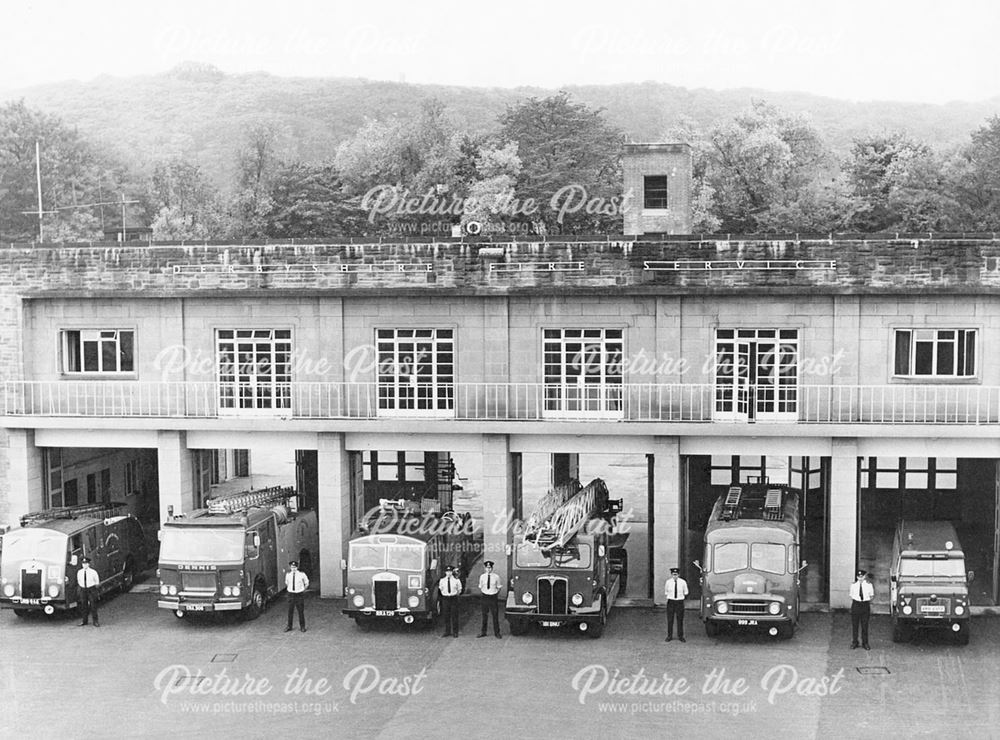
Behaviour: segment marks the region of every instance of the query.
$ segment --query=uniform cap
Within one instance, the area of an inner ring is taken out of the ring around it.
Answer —
[[[289,566],[293,566],[298,567],[298,561],[293,560],[289,562]]]
[[[673,567],[671,568],[670,569],[670,573],[675,574],[679,573],[679,569],[677,567]]]
[[[859,577],[867,575],[867,571],[863,569],[858,569],[857,574],[858,578]]]
[[[451,565],[447,565],[445,568],[446,571],[450,572],[454,570],[454,566]]]
[[[494,562],[490,560],[486,560],[485,562],[484,560],[484,566],[494,567]]]
[[[82,559],[82,563],[90,563],[92,562],[90,558],[88,557],[83,557]]]

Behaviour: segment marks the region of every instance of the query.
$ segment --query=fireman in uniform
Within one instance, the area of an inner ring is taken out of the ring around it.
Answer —
[[[445,627],[445,631],[442,637],[450,636],[459,637],[459,604],[458,599],[462,589],[461,581],[455,575],[453,566],[447,565],[445,576],[439,580],[439,594]]]
[[[478,586],[481,593],[482,613],[482,621],[481,632],[477,637],[483,637],[487,636],[488,617],[492,614],[495,638],[501,638],[498,614],[498,596],[501,586],[500,577],[493,572],[494,562],[487,560],[484,564],[485,571],[480,577]]]
[[[304,593],[309,584],[308,576],[298,570],[298,562],[293,560],[289,562],[289,572],[285,578],[286,586],[289,596],[286,632],[291,631],[294,610],[298,610],[299,623],[301,632],[306,632],[304,613]]]
[[[670,642],[673,638],[673,626],[676,619],[678,637],[681,642],[686,642],[684,635],[684,616],[685,600],[689,592],[687,582],[679,576],[679,569],[675,567],[670,569],[671,576],[667,581],[665,587],[665,593],[667,600],[667,636],[665,641]]]
[[[859,625],[861,633],[861,646],[866,650],[870,650],[869,641],[869,626],[871,607],[871,603],[874,598],[874,587],[867,579],[867,570],[858,569],[856,581],[852,583],[849,589],[851,600],[852,637],[851,650],[859,646],[858,639]]]
[[[82,560],[82,567],[77,573],[77,581],[79,589],[79,606],[82,618],[81,626],[87,625],[90,616],[92,616],[94,626],[99,628],[99,618],[97,604],[100,577],[96,570],[90,567],[91,559],[85,556]]]

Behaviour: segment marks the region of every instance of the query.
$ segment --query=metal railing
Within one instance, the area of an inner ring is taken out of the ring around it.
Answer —
[[[303,382],[263,385],[186,382],[90,381],[6,381],[3,385],[4,415],[26,416],[133,418],[205,418],[258,416],[303,419],[367,419],[396,418],[504,421],[568,420],[612,420],[646,422],[769,422],[895,424],[1000,424],[1000,387],[972,385],[801,385],[775,394],[773,387],[746,385],[733,391],[732,386],[705,384],[631,384],[588,387],[534,383],[467,383],[406,386],[343,382]]]

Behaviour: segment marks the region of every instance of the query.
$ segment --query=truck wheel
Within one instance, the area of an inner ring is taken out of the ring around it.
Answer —
[[[14,609],[14,614],[19,618],[24,618],[28,616],[30,610],[20,609]]]
[[[126,593],[130,591],[134,585],[135,575],[134,565],[131,559],[126,562],[126,563],[123,569],[121,580],[121,592]]]
[[[958,644],[963,645],[968,645],[970,637],[970,632],[969,623],[961,624],[961,630],[957,634],[957,640]]]
[[[245,609],[245,618],[248,620],[255,620],[261,615],[265,607],[265,595],[261,584],[256,584],[253,590],[249,604]]]
[[[790,639],[794,636],[795,630],[795,623],[787,623],[789,624],[780,625],[778,628],[778,637],[781,639]]]
[[[912,638],[912,631],[910,627],[900,623],[898,623],[893,625],[893,631],[892,640],[897,643],[902,642],[909,642]]]
[[[588,622],[587,635],[595,639],[602,637],[607,621],[607,615],[608,611],[605,597],[602,596],[600,613],[597,619]]]
[[[521,618],[510,618],[508,621],[511,634],[517,636],[526,634],[529,630],[530,624],[528,620]]]
[[[706,620],[705,625],[706,635],[711,638],[718,637],[720,630],[720,625],[716,622],[712,620]]]
[[[372,620],[369,618],[360,616],[356,616],[354,619],[357,627],[362,631],[370,631],[372,624]]]

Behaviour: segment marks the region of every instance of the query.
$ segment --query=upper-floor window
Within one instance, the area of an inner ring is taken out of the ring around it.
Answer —
[[[219,385],[219,406],[224,409],[286,409],[291,407],[291,358],[292,348],[291,331],[286,329],[238,329],[234,330],[217,330],[217,354]]]
[[[645,209],[668,209],[668,179],[666,175],[644,176],[644,192],[643,205]]]
[[[566,329],[544,329],[543,335],[545,412],[599,414],[621,414],[623,405],[623,330],[607,328],[570,328]]]
[[[61,331],[62,339],[63,373],[122,373],[134,371],[134,334],[133,330],[111,329],[81,329]]]
[[[976,375],[976,329],[896,329],[895,337],[894,375],[906,377],[971,377]]]
[[[425,414],[450,414],[454,408],[455,357],[454,333],[453,329],[410,328],[378,329],[376,333],[378,364],[378,408],[383,412]]]

